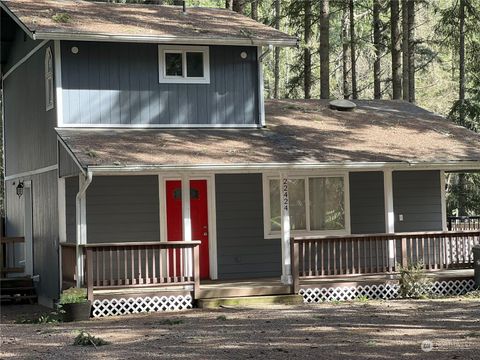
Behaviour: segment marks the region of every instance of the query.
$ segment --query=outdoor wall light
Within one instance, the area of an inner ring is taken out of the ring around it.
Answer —
[[[248,55],[247,52],[243,51],[240,55],[242,59],[246,59]]]
[[[24,189],[24,184],[23,182],[19,182],[16,188],[16,194],[17,194],[19,198],[23,195]]]

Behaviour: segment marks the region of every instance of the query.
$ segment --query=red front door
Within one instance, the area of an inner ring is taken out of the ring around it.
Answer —
[[[190,180],[190,206],[192,233],[192,240],[200,240],[201,243],[199,251],[200,255],[200,275],[202,279],[209,279],[209,256],[208,233],[208,209],[207,180]],[[181,181],[177,180],[166,181],[167,228],[167,237],[168,241],[181,241],[183,238],[182,221],[182,208]]]

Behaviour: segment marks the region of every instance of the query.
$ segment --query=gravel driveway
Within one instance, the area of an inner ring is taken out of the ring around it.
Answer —
[[[199,359],[347,359],[400,359],[480,359],[480,299],[457,299],[443,300],[407,301],[377,301],[289,306],[273,306],[258,308],[232,308],[216,310],[196,310],[180,313],[160,313],[99,319],[79,323],[38,325],[14,324],[14,320],[23,313],[31,315],[45,310],[37,306],[2,306],[1,344],[0,358],[51,359],[142,359],[146,358]],[[112,343],[98,348],[71,345],[79,330],[85,330]]]

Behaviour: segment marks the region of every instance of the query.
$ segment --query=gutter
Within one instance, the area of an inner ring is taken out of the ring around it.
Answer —
[[[79,189],[79,191],[76,196],[76,259],[77,263],[76,270],[76,283],[77,287],[81,287],[84,282],[83,276],[84,272],[84,266],[83,255],[81,251],[80,245],[86,244],[86,221],[85,196],[86,192],[92,181],[93,177],[93,173],[90,171],[87,172],[86,180]]]
[[[127,35],[129,34],[116,35],[97,33],[79,34],[81,33],[66,33],[44,32],[36,32],[32,34],[34,40],[52,40],[95,41],[122,42],[175,44],[206,45],[223,45],[246,46],[265,46],[270,45],[280,47],[293,47],[297,46],[299,42],[298,38],[278,40],[270,39],[232,39],[191,37],[161,36],[149,36],[145,35],[141,36]]]
[[[368,170],[370,171],[387,169],[396,170],[407,170],[424,169],[452,171],[461,170],[480,170],[480,161],[461,161],[439,162],[412,162],[401,161],[397,162],[366,162],[326,163],[304,164],[276,163],[252,164],[251,163],[241,164],[222,165],[214,164],[192,165],[131,165],[123,166],[95,165],[87,167],[88,172],[99,174],[110,174],[133,173],[139,172],[144,173],[157,173],[161,171],[173,172],[178,171],[187,171],[230,172],[235,171],[254,172],[263,172],[267,170],[351,170],[355,171]]]

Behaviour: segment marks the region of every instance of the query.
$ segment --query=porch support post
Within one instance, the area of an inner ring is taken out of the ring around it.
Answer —
[[[446,198],[446,184],[445,171],[441,170],[440,173],[441,200],[442,220],[442,227],[443,231],[448,231],[447,217]]]
[[[392,170],[388,169],[383,171],[384,177],[384,188],[385,210],[385,218],[386,234],[393,234],[395,231],[394,223],[395,219],[393,200],[393,181]],[[391,239],[388,242],[388,246],[389,268],[392,269],[395,267],[395,240]]]
[[[282,273],[281,280],[283,284],[292,285],[293,281],[292,277],[291,256],[291,247],[290,243],[291,239],[289,208],[288,177],[286,173],[280,173],[280,192],[281,200],[280,198],[281,210],[281,232],[282,244],[281,242],[282,250]]]
[[[86,191],[92,180],[92,173],[88,172],[85,178],[81,173],[79,176],[79,191],[76,196],[76,286],[79,287],[83,286],[85,282],[84,275],[85,274],[83,249],[81,245],[87,244],[87,235],[86,212]]]
[[[182,221],[183,229],[183,241],[192,241],[191,217],[190,200],[190,182],[188,176],[184,173],[181,178],[182,198],[182,209],[183,223]],[[192,261],[193,253],[190,252],[188,255],[184,253],[184,258],[188,261],[185,261],[184,267],[185,267],[184,271],[189,276],[193,276],[193,265]]]

